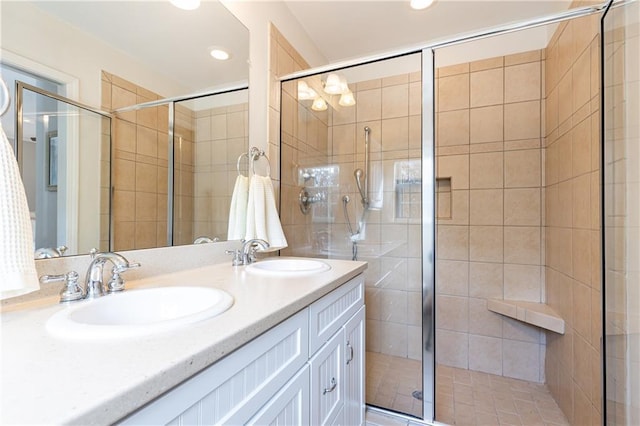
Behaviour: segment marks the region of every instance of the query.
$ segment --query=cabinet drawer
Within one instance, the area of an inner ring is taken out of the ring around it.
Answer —
[[[305,309],[232,353],[165,394],[122,421],[122,424],[140,425],[145,424],[181,424],[202,425],[225,424],[244,424],[304,365],[308,358],[308,311]]]
[[[364,276],[360,274],[345,284],[312,304],[309,308],[309,329],[310,333],[309,342],[309,353],[312,354],[318,350],[325,342],[329,340],[342,325],[364,305]]]
[[[310,418],[309,393],[310,387],[309,366],[307,365],[278,392],[247,424],[250,425],[285,425],[289,426],[306,425],[310,424]]]
[[[311,425],[330,425],[334,424],[343,411],[345,394],[344,359],[344,332],[340,330],[313,356],[309,362],[311,369]]]

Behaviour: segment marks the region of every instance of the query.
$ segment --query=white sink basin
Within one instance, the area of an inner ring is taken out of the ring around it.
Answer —
[[[318,260],[308,259],[283,258],[279,259],[260,261],[247,266],[247,272],[260,275],[273,276],[302,276],[315,274],[328,271],[332,268],[326,263]]]
[[[233,297],[226,292],[218,289],[201,287],[160,287],[136,290],[129,290],[90,301],[80,301],[53,315],[47,322],[46,326],[48,331],[55,336],[67,338],[88,339],[117,338],[142,336],[154,333],[172,330],[219,315],[231,307],[233,303]]]

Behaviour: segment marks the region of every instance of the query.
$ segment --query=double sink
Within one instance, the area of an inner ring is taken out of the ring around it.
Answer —
[[[189,286],[172,286],[129,290],[97,299],[75,303],[51,316],[46,325],[48,332],[57,337],[76,339],[102,339],[139,337],[155,333],[175,330],[190,324],[215,317],[228,310],[234,303],[233,297],[226,291],[214,288]],[[309,259],[281,258],[256,262],[246,267],[246,273],[258,276],[275,277],[302,277],[328,271],[332,268],[322,261]]]

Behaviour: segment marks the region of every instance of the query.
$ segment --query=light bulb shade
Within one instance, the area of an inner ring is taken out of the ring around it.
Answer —
[[[298,84],[298,100],[310,100],[314,99],[318,96],[316,92],[311,88],[308,85],[305,81],[299,81]]]
[[[332,95],[341,94],[343,89],[341,79],[339,75],[334,73],[330,73],[327,77],[324,89],[325,92]]]
[[[356,101],[354,96],[352,92],[348,90],[347,92],[342,94],[339,101],[339,105],[344,106],[351,106],[355,105]]]
[[[431,6],[434,2],[434,0],[411,0],[410,3],[411,8],[415,9],[416,10],[422,10],[427,8]]]
[[[221,48],[212,48],[210,51],[210,55],[214,58],[222,61],[227,60],[230,58],[230,54],[225,50]]]
[[[311,109],[315,111],[323,111],[327,109],[327,105],[326,101],[322,98],[318,97],[314,99]]]
[[[185,10],[194,10],[200,7],[200,0],[170,0],[170,3],[179,8]]]

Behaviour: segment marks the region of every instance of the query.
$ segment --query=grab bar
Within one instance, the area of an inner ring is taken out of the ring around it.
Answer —
[[[366,210],[369,206],[369,189],[368,185],[369,173],[369,143],[370,131],[371,129],[367,126],[364,127],[365,135],[365,152],[364,167],[364,171],[359,168],[354,171],[354,175],[356,182],[357,187],[360,193],[363,207]],[[364,173],[364,184],[361,182]]]

